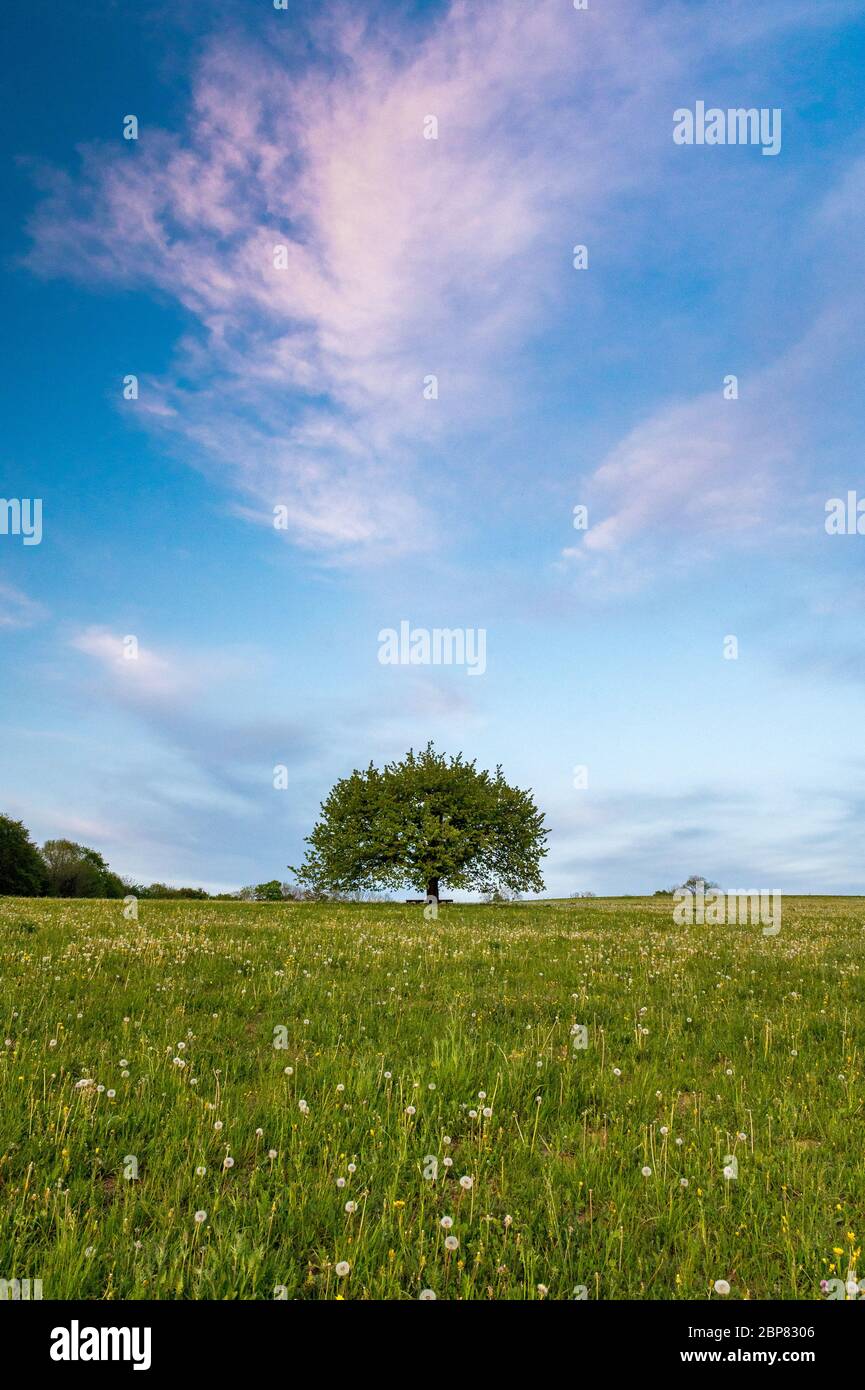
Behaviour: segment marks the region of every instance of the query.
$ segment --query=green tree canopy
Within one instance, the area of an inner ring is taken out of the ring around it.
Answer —
[[[0,895],[29,896],[41,896],[47,891],[48,876],[46,866],[37,846],[33,842],[24,824],[5,815],[0,815]]]
[[[493,775],[462,758],[436,753],[431,743],[418,755],[411,750],[401,762],[394,762],[379,770],[373,765],[337,782],[321,809],[321,816],[307,840],[309,847],[302,868],[292,870],[301,882],[320,892],[410,888],[437,897],[442,882],[452,889],[513,892],[544,889],[539,867],[548,833],[530,792],[508,785],[499,766]]]
[[[119,898],[124,896],[126,889],[120,878],[110,870],[104,858],[98,851],[65,839],[46,841],[42,851],[48,874],[48,892],[50,896],[96,898]]]

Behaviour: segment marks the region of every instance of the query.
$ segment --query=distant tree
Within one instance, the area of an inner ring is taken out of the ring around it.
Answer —
[[[339,893],[410,887],[437,898],[441,882],[453,889],[474,889],[482,892],[543,890],[539,861],[547,852],[544,842],[549,833],[530,793],[508,785],[499,766],[494,774],[476,769],[475,763],[437,753],[430,742],[424,751],[378,769],[372,765],[337,782],[321,809],[321,817],[306,841],[310,848],[300,869],[292,869],[300,883],[316,890]]]
[[[137,890],[134,885],[126,884],[126,892],[133,893],[138,897],[143,899],[190,900],[203,900],[208,899],[210,895],[202,888],[180,887],[172,887],[158,881],[147,886],[140,886]]]
[[[37,846],[31,839],[28,831],[21,821],[17,821],[5,815],[0,815],[0,895],[29,896],[43,896],[48,886],[47,868]]]
[[[716,882],[705,879],[702,875],[692,875],[681,884],[672,892],[684,890],[694,894],[702,890],[704,893],[706,890],[717,889],[719,886]]]
[[[48,872],[48,892],[49,896],[80,898],[122,898],[126,891],[121,879],[111,871],[103,856],[93,849],[65,839],[47,841],[43,847],[42,853]]]
[[[282,882],[275,879],[270,881],[258,884],[254,889],[255,901],[282,901],[284,897]]]
[[[593,899],[597,896],[594,892],[586,890],[587,891],[574,891],[570,896],[577,899]]]

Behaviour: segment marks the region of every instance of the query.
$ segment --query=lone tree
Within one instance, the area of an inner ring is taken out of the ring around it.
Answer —
[[[21,821],[17,821],[6,815],[0,815],[0,895],[31,896],[42,896],[48,887],[48,875],[45,863],[37,847],[31,840],[28,831]]]
[[[530,793],[508,785],[499,766],[494,774],[477,770],[474,762],[436,753],[431,742],[419,755],[410,750],[404,759],[379,769],[372,765],[337,782],[321,809],[321,817],[305,842],[310,846],[301,869],[292,869],[300,882],[321,893],[411,887],[438,899],[440,882],[452,889],[543,891],[539,860],[548,852],[543,842],[549,833]]]

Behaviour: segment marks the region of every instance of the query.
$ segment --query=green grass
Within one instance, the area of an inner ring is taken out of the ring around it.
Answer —
[[[443,906],[437,923],[425,923],[421,907],[142,902],[136,923],[115,903],[0,899],[0,1278],[42,1278],[44,1298],[272,1298],[280,1285],[288,1298],[417,1299],[424,1288],[449,1299],[568,1299],[581,1284],[591,1299],[710,1298],[715,1279],[729,1280],[732,1298],[821,1299],[820,1280],[855,1267],[865,1215],[863,1072],[865,902],[861,899],[785,898],[781,934],[764,939],[758,927],[673,926],[670,900],[619,899],[497,907]],[[587,1024],[589,1046],[574,1050],[571,1025]],[[460,1247],[445,1251],[445,1215]],[[724,1178],[725,1159],[733,1154],[739,1177]]]

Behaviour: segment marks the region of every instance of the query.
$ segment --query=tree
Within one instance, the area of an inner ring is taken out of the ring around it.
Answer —
[[[680,885],[672,891],[685,891],[695,894],[699,892],[718,888],[720,886],[716,882],[705,879],[702,875],[693,874]]]
[[[48,873],[48,892],[50,896],[82,898],[122,898],[126,891],[121,879],[111,871],[102,855],[90,848],[65,839],[46,841],[42,852]]]
[[[31,839],[28,831],[21,821],[17,821],[5,815],[0,815],[0,895],[29,896],[42,896],[46,892],[48,880],[46,866],[37,846]]]
[[[437,899],[441,882],[451,889],[541,891],[540,859],[548,852],[543,842],[549,833],[530,793],[508,785],[499,766],[494,776],[462,758],[436,753],[431,742],[419,755],[411,750],[401,762],[388,763],[381,772],[373,765],[337,782],[321,809],[321,817],[305,842],[310,846],[301,869],[292,869],[300,882],[321,893],[411,887]]]
[[[259,902],[274,901],[282,901],[284,896],[282,883],[278,880],[272,880],[256,885],[254,889],[255,901]]]

